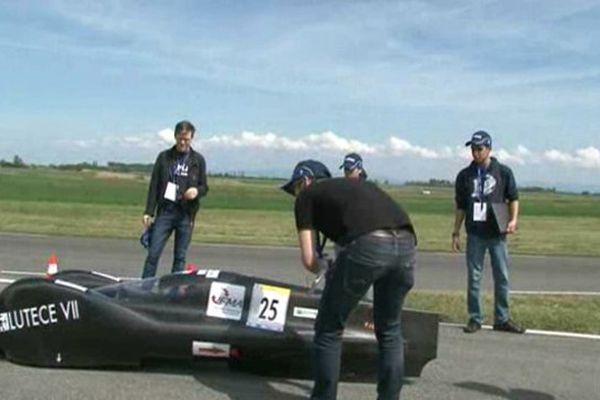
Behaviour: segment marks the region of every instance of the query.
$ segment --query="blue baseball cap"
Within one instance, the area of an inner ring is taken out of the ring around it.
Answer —
[[[353,170],[357,168],[362,168],[362,165],[363,161],[361,156],[357,153],[348,153],[344,158],[343,162],[338,169]]]
[[[293,188],[294,185],[297,180],[303,177],[309,177],[315,179],[330,178],[331,174],[327,167],[322,163],[318,161],[309,159],[301,161],[296,165],[294,169],[291,177],[287,183],[281,186],[281,189],[290,194],[295,195]]]
[[[486,132],[482,130],[474,133],[473,134],[470,141],[466,142],[464,146],[485,146],[491,148],[492,146],[492,139],[490,135]]]

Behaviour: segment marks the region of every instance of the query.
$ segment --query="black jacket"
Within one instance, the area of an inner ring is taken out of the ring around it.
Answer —
[[[189,212],[194,218],[200,204],[200,198],[206,195],[208,191],[208,187],[206,173],[206,163],[204,157],[199,153],[190,148],[190,153],[187,159],[186,164],[188,168],[188,176],[184,178],[178,177],[177,183],[179,186],[177,204]],[[148,191],[145,211],[144,213],[152,216],[169,200],[164,199],[164,194],[171,175],[171,172],[177,162],[178,154],[174,145],[173,147],[160,153],[155,162]],[[188,189],[194,187],[198,189],[198,196],[193,201],[187,201],[180,198],[183,193]]]
[[[468,234],[473,234],[485,237],[494,237],[500,234],[494,222],[491,203],[508,203],[518,200],[519,195],[515,179],[512,170],[507,166],[501,163],[495,158],[491,156],[491,162],[481,178],[486,180],[482,189],[478,170],[478,166],[473,162],[467,167],[460,171],[455,182],[455,202],[458,209],[465,211],[465,226]],[[473,203],[481,201],[487,203],[487,217],[485,222],[473,222]]]

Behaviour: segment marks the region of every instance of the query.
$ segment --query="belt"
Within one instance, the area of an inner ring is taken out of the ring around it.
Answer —
[[[380,229],[369,232],[367,235],[368,236],[380,238],[398,238],[405,237],[413,234],[409,230],[398,228],[393,229]]]

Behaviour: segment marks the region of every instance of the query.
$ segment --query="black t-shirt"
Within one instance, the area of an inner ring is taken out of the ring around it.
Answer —
[[[496,224],[492,209],[491,203],[503,203],[518,200],[518,190],[514,176],[510,168],[498,162],[493,156],[487,169],[478,171],[478,166],[473,162],[467,167],[460,171],[455,181],[455,200],[457,208],[465,211],[465,226],[467,233],[485,237],[497,237],[500,233]],[[475,202],[485,202],[487,209],[486,221],[474,221],[473,206]]]
[[[414,233],[414,229],[407,213],[387,194],[371,182],[338,178],[334,178],[315,182],[300,192],[296,199],[295,206],[296,225],[298,230],[313,229],[322,232],[326,237],[339,244],[344,244],[364,234],[379,229],[407,229]]]

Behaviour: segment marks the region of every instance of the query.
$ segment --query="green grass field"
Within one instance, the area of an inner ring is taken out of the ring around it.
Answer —
[[[46,169],[4,169],[0,170],[0,231],[81,236],[134,238],[139,235],[148,181],[148,177],[137,174],[114,174],[90,171],[68,172]],[[293,198],[278,189],[282,181],[274,179],[210,178],[210,193],[204,200],[198,217],[194,241],[199,242],[282,245],[294,245],[296,241],[293,219]],[[600,197],[571,194],[545,193],[522,193],[520,227],[518,234],[510,236],[509,244],[512,254],[530,254],[600,256]],[[429,188],[431,195],[422,194],[424,188],[415,186],[383,186],[409,212],[419,235],[419,250],[424,251],[448,251],[453,221],[453,191],[449,188]]]
[[[26,170],[0,169],[0,232],[10,232],[95,237],[137,238],[141,230],[141,221],[148,182],[148,176],[131,174],[127,175],[92,172],[64,172],[47,169],[30,169]],[[203,204],[197,220],[194,242],[282,245],[297,245],[293,217],[293,198],[278,189],[283,181],[270,179],[209,179],[210,191]],[[539,193],[521,193],[520,232],[509,239],[511,253],[557,255],[600,256],[600,198],[573,194]],[[512,313],[515,319],[531,328],[600,334],[600,299],[595,297],[551,296],[512,296]],[[448,251],[453,221],[453,191],[448,188],[429,188],[431,195],[422,195],[424,188],[412,186],[383,186],[391,195],[408,210],[418,233],[420,251]],[[440,313],[445,321],[462,323],[466,320],[464,292],[412,291],[407,299],[407,306]],[[492,300],[487,292],[483,297],[487,313],[491,316]]]
[[[600,296],[569,296],[533,295],[511,295],[511,317],[529,329],[564,331],[600,335]],[[405,303],[405,307],[432,311],[440,314],[442,321],[463,324],[468,320],[466,309],[466,292],[413,290],[409,294]],[[493,325],[493,294],[484,291],[482,301],[485,317],[484,324]]]

